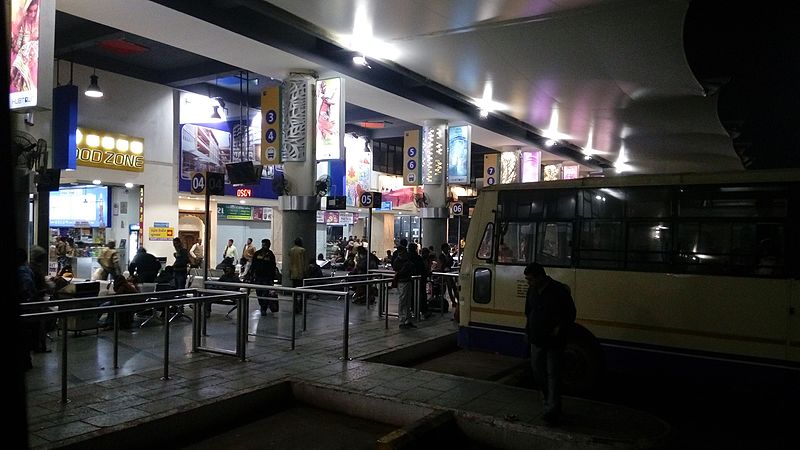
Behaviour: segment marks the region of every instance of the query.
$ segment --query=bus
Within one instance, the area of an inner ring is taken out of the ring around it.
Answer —
[[[565,359],[564,379],[565,391],[579,393],[593,389],[608,366],[638,362],[657,365],[669,357],[669,364],[709,363],[772,369],[794,378],[800,371],[800,301],[798,251],[800,205],[800,170],[771,170],[700,174],[637,175],[490,186],[482,190],[473,211],[459,276],[461,286],[458,341],[461,347],[523,357],[530,353],[524,337],[527,284],[522,271],[529,262],[540,262],[551,277],[570,286],[577,310],[577,322],[571,331]]]

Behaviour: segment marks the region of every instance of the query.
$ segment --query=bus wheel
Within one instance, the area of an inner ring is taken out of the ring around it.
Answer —
[[[570,331],[567,341],[564,358],[564,364],[562,373],[563,389],[565,393],[573,395],[584,395],[593,391],[601,380],[605,366],[603,353],[598,341],[587,329],[579,325],[575,324]]]

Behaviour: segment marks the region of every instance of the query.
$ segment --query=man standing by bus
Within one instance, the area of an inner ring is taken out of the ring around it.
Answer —
[[[525,305],[526,325],[526,336],[530,345],[533,374],[542,391],[544,411],[542,418],[547,423],[554,424],[559,421],[561,410],[561,374],[568,330],[576,318],[576,309],[568,286],[557,281],[546,275],[544,268],[539,263],[530,263],[525,267],[524,274],[529,286]]]

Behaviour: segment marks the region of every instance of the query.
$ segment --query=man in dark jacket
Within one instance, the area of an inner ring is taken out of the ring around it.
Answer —
[[[569,287],[547,276],[543,267],[537,263],[531,263],[523,270],[529,286],[526,300],[525,313],[527,319],[526,334],[531,350],[531,361],[534,377],[542,389],[544,412],[542,419],[549,423],[557,423],[561,412],[561,373],[568,330],[576,317],[576,310]]]
[[[269,239],[262,239],[261,244],[261,248],[254,253],[251,265],[251,269],[253,277],[253,283],[272,286],[276,277],[276,272],[277,268],[275,254],[270,250],[271,242]],[[257,289],[256,293],[260,307],[261,316],[266,316],[267,308],[274,312],[278,312],[278,301],[267,299],[271,294],[270,290],[266,289]]]
[[[423,275],[425,270],[424,263],[417,250],[417,244],[409,243],[405,258],[399,257],[394,262],[402,262],[402,265],[396,273],[396,277],[399,291],[399,315],[400,323],[399,327],[402,329],[417,327],[411,322],[411,314],[413,307],[413,298],[414,294],[413,281],[413,276],[419,275]]]
[[[161,269],[161,264],[154,255],[147,253],[146,249],[143,247],[137,250],[137,254],[130,263],[128,267],[128,270],[131,276],[136,276],[137,281],[144,283],[153,283]]]

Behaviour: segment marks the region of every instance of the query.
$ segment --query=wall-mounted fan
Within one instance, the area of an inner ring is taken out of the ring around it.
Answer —
[[[424,208],[429,206],[430,200],[426,193],[422,192],[420,193],[416,193],[414,196],[414,203],[417,208]]]
[[[331,181],[329,175],[324,175],[315,181],[315,191],[317,195],[321,197],[326,195],[330,190]]]
[[[36,139],[28,133],[20,131],[15,131],[14,136],[15,154],[16,160],[20,163],[24,162],[25,166],[30,170],[36,169],[45,168],[47,155],[47,142],[43,139]]]

